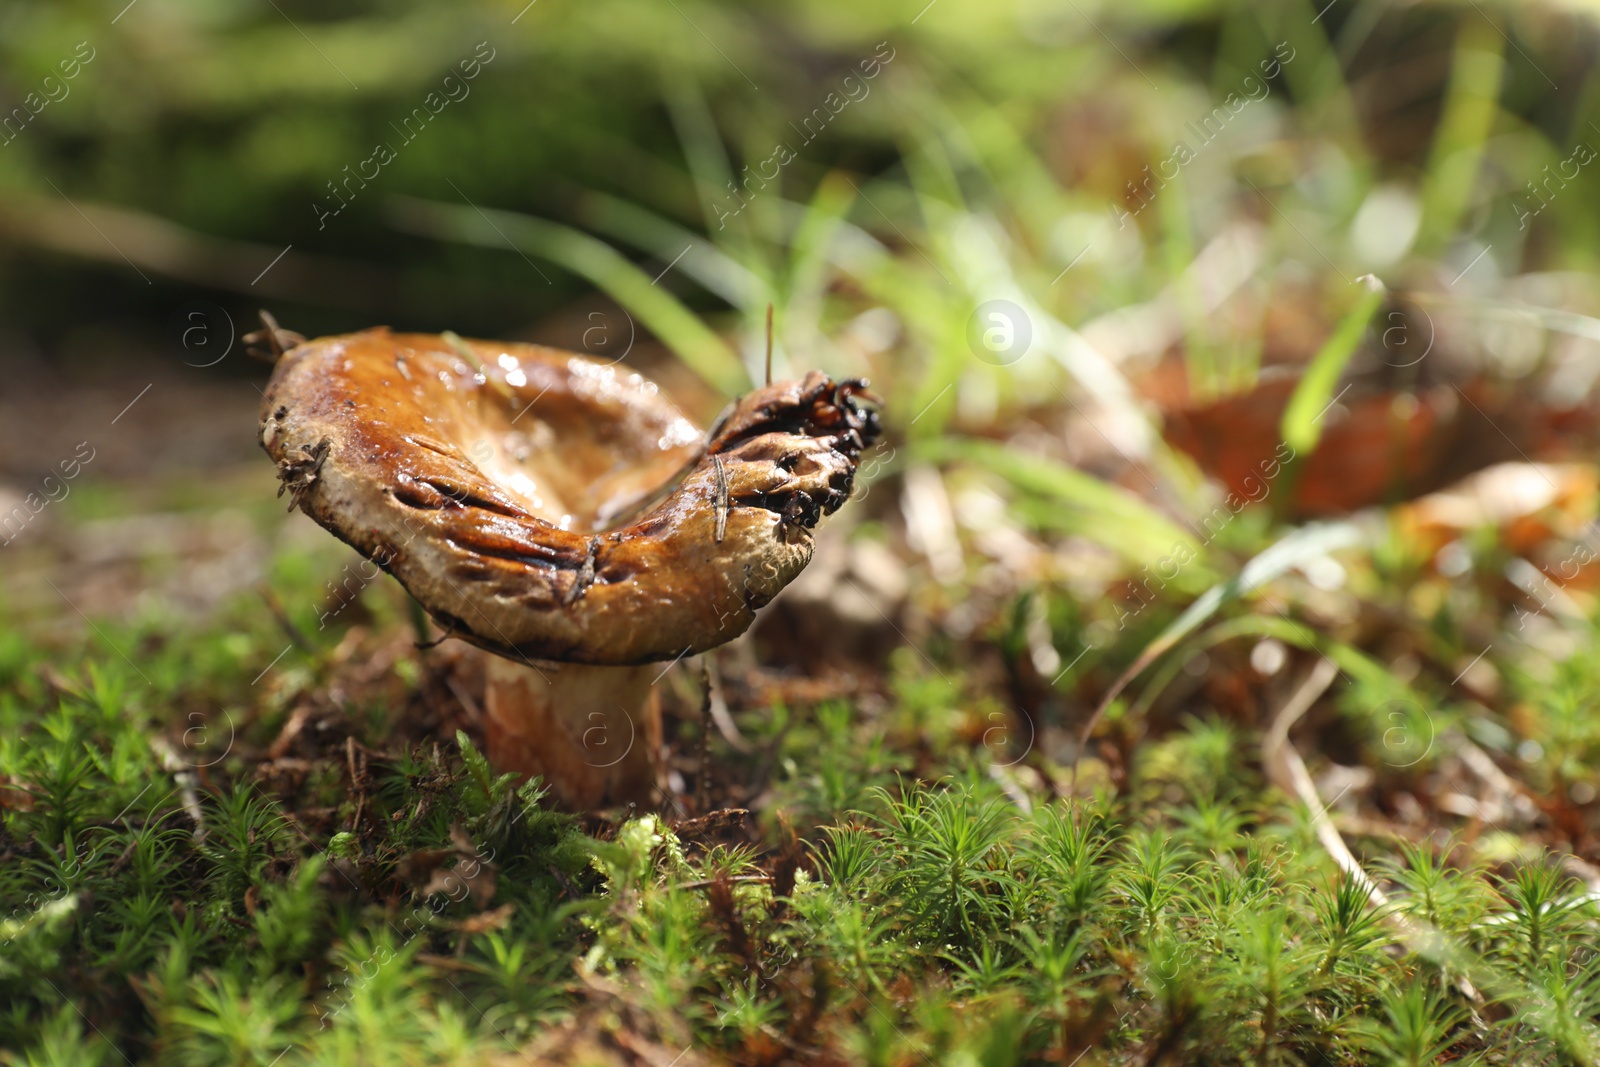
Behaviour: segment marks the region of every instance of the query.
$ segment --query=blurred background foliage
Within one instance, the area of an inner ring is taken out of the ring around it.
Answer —
[[[955,208],[997,226],[1047,282],[1089,244],[1072,277],[1035,295],[1072,322],[1152,293],[1241,214],[1262,220],[1317,274],[1327,265],[1417,282],[1430,265],[1454,275],[1485,245],[1494,249],[1474,279],[1590,266],[1598,246],[1591,169],[1520,230],[1525,184],[1596,135],[1595,31],[1583,4],[1401,3],[1022,2],[1001,4],[940,0],[918,13],[899,3],[464,3],[137,3],[20,2],[0,11],[0,95],[16,107],[86,41],[94,59],[0,149],[6,253],[0,264],[0,306],[10,327],[48,350],[75,332],[104,327],[143,336],[199,291],[247,319],[266,297],[302,332],[324,333],[373,323],[505,335],[567,305],[591,284],[551,265],[420,239],[396,223],[396,197],[514,210],[604,234],[638,260],[666,222],[731,242],[762,283],[778,286],[772,247],[792,245],[800,218],[781,207],[809,203],[834,170],[897,187],[840,208],[848,220],[897,242],[893,226]],[[1180,196],[1163,196],[1135,233],[1109,231],[1115,206],[1138,204],[1127,188],[1265,60],[1280,41],[1296,56],[1219,142],[1183,170]],[[730,233],[716,228],[726,174],[765,160],[884,41],[895,60],[798,155]],[[483,41],[495,57],[412,143],[396,128]],[[315,207],[384,141],[397,156],[322,227]],[[728,296],[678,277],[671,282],[698,311],[717,312]],[[276,253],[292,245],[284,261],[254,282]],[[613,200],[651,211],[651,225]]]

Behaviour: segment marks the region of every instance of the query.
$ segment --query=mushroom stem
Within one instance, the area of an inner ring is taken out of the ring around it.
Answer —
[[[487,756],[498,771],[541,776],[558,801],[578,809],[594,809],[613,804],[653,805],[660,791],[662,729],[659,704],[652,687],[659,665],[609,666],[541,662],[537,667],[495,656],[488,659],[485,707]]]

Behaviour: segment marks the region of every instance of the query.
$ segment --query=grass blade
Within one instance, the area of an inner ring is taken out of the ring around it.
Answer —
[[[677,263],[677,269],[726,302],[748,313],[764,304],[769,292],[767,284],[737,260],[699,234],[634,203],[602,193],[592,192],[585,195],[581,208],[584,224],[598,232],[625,242],[668,262],[688,250]]]
[[[997,442],[968,438],[946,437],[918,441],[910,448],[913,458],[937,463],[966,462],[992,471],[1026,493],[1046,499],[1081,515],[1084,521],[1077,531],[1134,562],[1146,563],[1184,549],[1192,559],[1204,555],[1202,545],[1188,532],[1130,493],[1048,458],[1020,453]]]
[[[1298,565],[1320,557],[1336,549],[1354,546],[1362,541],[1361,530],[1351,522],[1311,524],[1293,531],[1250,560],[1236,576],[1211,588],[1198,598],[1152,642],[1109,688],[1083,728],[1073,763],[1074,783],[1078,757],[1109,707],[1130,683],[1152,663],[1198,627],[1224,605],[1249,593]]]
[[[1336,384],[1361,342],[1370,319],[1382,304],[1385,294],[1385,287],[1371,274],[1357,280],[1366,287],[1358,302],[1348,311],[1308,365],[1285,410],[1280,427],[1281,437],[1294,451],[1296,458],[1308,456],[1314,449],[1321,434],[1321,419],[1331,401]]]
[[[508,243],[519,251],[543,257],[589,280],[622,305],[708,383],[730,396],[750,388],[750,378],[742,363],[724,341],[667,291],[653,284],[650,277],[609,245],[576,229],[513,212],[446,204],[404,197],[392,201],[391,219],[399,228],[421,235],[502,250]]]

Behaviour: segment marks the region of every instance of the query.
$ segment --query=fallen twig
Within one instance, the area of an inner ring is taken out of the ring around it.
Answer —
[[[197,845],[204,842],[207,835],[197,791],[198,777],[178,756],[170,744],[164,737],[156,736],[151,739],[151,748],[157,755],[164,769],[173,775],[174,780],[178,786],[184,809],[195,825],[194,838]]]
[[[1324,657],[1318,660],[1296,690],[1279,710],[1261,741],[1262,762],[1269,778],[1280,790],[1299,799],[1310,810],[1312,822],[1319,840],[1340,868],[1363,888],[1374,905],[1381,906],[1387,903],[1387,898],[1353,855],[1330,818],[1303,760],[1288,739],[1289,730],[1327,689],[1338,675],[1339,669],[1331,659]]]

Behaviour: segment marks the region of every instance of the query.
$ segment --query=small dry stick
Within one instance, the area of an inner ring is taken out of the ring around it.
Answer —
[[[765,382],[769,386],[772,381],[773,343],[773,324],[774,308],[770,301],[766,310],[766,325]]]
[[[701,715],[696,792],[696,810],[703,815],[709,810],[709,735],[712,724],[711,708],[712,700],[712,684],[708,657],[701,657],[701,681],[703,692]]]
[[[713,722],[729,746],[742,754],[749,755],[755,752],[755,748],[741,734],[729,711],[718,675],[713,664],[708,663],[707,667],[710,672],[711,681],[710,694],[710,713]]]
[[[1463,958],[1452,941],[1423,920],[1387,909],[1389,898],[1362,867],[1329,816],[1301,756],[1288,739],[1289,730],[1323,694],[1340,672],[1332,660],[1323,656],[1313,667],[1277,714],[1261,740],[1261,757],[1268,777],[1281,791],[1300,800],[1309,810],[1319,840],[1339,868],[1366,893],[1371,905],[1382,910],[1383,921],[1406,948],[1432,959],[1445,959],[1461,971],[1474,970],[1474,977],[1485,977],[1483,969],[1471,967],[1471,958]],[[1467,973],[1459,973],[1453,981],[1460,993],[1478,1005],[1484,1002],[1477,985]]]
[[[483,714],[480,706],[471,694],[465,690],[452,673],[446,675],[446,684],[448,688],[468,715],[468,721],[476,724],[483,722]]]
[[[717,487],[715,503],[715,542],[720,544],[724,540],[730,505],[728,483],[721,455],[713,454],[712,458],[717,478]]]
[[[304,651],[310,651],[311,645],[290,617],[271,587],[263,583],[258,589],[275,621],[294,645]]]
[[[271,313],[262,308],[258,311],[262,324],[262,329],[246,334],[242,339],[246,346],[246,353],[254,357],[269,362],[276,362],[289,350],[305,342],[306,338],[299,333],[282,328]],[[263,342],[270,346],[270,353],[253,347]]]
[[[352,824],[353,828],[359,832],[366,799],[366,762],[364,753],[358,757],[356,738],[347,735],[346,742],[347,763],[351,781],[351,788],[357,793],[357,803]]]
[[[1279,711],[1261,741],[1261,758],[1269,778],[1281,791],[1299,799],[1312,814],[1312,822],[1320,841],[1339,867],[1364,890],[1374,905],[1382,907],[1388,900],[1350,850],[1329,817],[1303,760],[1288,738],[1289,730],[1329,687],[1338,675],[1339,669],[1331,659],[1322,657],[1312,668],[1301,684]]]
[[[165,770],[173,776],[181,794],[183,808],[195,826],[193,836],[196,843],[201,845],[206,840],[207,834],[197,790],[198,778],[191,767],[178,757],[176,752],[164,737],[155,737],[150,743]]]
[[[735,884],[770,884],[772,880],[771,875],[764,874],[731,876],[726,880]],[[717,880],[713,879],[705,879],[696,881],[677,884],[676,889],[702,889],[710,887]]]

